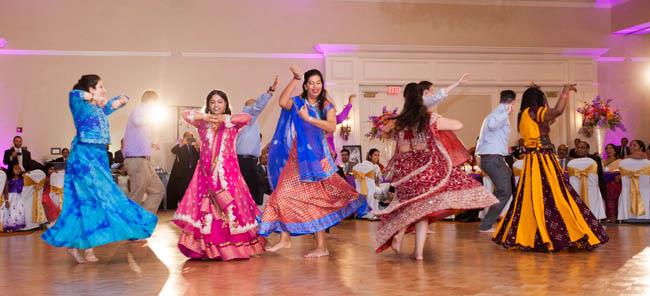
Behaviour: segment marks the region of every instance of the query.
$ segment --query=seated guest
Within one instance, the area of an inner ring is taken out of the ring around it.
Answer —
[[[378,149],[373,148],[371,149],[370,149],[367,155],[366,159],[376,165],[380,169],[380,173],[383,173],[385,169],[384,164],[383,166],[380,162],[380,153]]]
[[[604,200],[607,200],[607,193],[606,186],[604,178],[602,160],[598,155],[594,155],[590,154],[590,146],[587,142],[581,141],[576,147],[576,152],[577,158],[591,158],[596,162],[597,166],[597,172],[599,185],[599,189]]]
[[[622,137],[620,141],[620,145],[618,148],[618,157],[619,159],[623,159],[627,158],[627,156],[631,154],[630,148],[628,145],[629,140],[625,137]]]
[[[51,161],[54,162],[61,162],[65,163],[67,161],[70,151],[68,148],[64,148],[61,150],[61,154],[62,156],[57,158]],[[50,167],[46,165],[46,169],[48,169]]]
[[[563,144],[561,144],[557,149],[558,160],[562,169],[564,170],[568,169],[566,168],[569,158],[569,150],[567,145]]]
[[[606,222],[614,222],[617,220],[618,206],[618,199],[622,190],[622,184],[620,176],[617,176],[606,184],[607,196],[605,200],[605,206],[607,218]],[[618,147],[610,143],[606,146],[605,151],[606,157],[603,161],[604,170],[608,172],[614,172],[619,170],[619,165],[622,160],[618,158],[619,152]]]
[[[569,157],[572,158],[579,158],[577,153],[578,145],[582,142],[579,138],[575,138],[574,141],[574,148],[571,149],[569,153]]]
[[[625,158],[640,159],[647,159],[646,148],[646,146],[644,142],[640,140],[632,140],[631,144],[630,144],[629,148],[630,154]]]
[[[13,146],[9,149],[5,150],[4,153],[3,162],[7,167],[8,172],[13,172],[13,167],[18,166],[22,172],[29,171],[33,170],[34,163],[31,158],[31,153],[27,151],[26,147],[22,147],[23,143],[23,140],[21,136],[15,136],[13,139]]]
[[[525,153],[524,139],[522,138],[520,138],[517,145],[510,148],[512,157],[515,159],[521,159],[521,158]]]
[[[618,171],[618,168],[621,161],[622,160],[618,158],[619,153],[617,148],[613,143],[612,145],[611,143],[606,145],[605,151],[606,157],[603,161],[604,170],[608,172],[611,172]]]
[[[173,165],[167,185],[167,204],[169,209],[176,209],[179,203],[182,199],[192,178],[200,156],[197,142],[192,133],[187,130],[183,135],[183,139],[170,150],[175,155],[175,159]]]
[[[341,157],[341,166],[345,174],[347,175],[351,174],[351,171],[353,167],[358,163],[350,160],[350,150],[343,148],[340,153]]]

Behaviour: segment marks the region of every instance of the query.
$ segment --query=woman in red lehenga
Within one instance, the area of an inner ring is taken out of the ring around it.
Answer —
[[[428,224],[461,211],[486,207],[496,203],[497,199],[479,183],[469,177],[457,167],[453,166],[453,161],[438,135],[438,130],[454,130],[463,127],[460,122],[429,114],[423,100],[423,88],[415,83],[409,83],[404,90],[404,106],[400,114],[384,128],[384,132],[396,140],[396,151],[387,168],[388,176],[392,176],[391,183],[396,189],[396,196],[386,209],[377,213],[382,217],[377,232],[377,253],[390,247],[399,252],[404,233],[416,230],[416,243],[412,259],[422,260]]]

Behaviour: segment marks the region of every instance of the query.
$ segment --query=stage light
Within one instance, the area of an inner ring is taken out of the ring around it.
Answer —
[[[5,38],[0,38],[0,48],[2,48],[6,46],[8,42],[7,41]]]
[[[159,103],[154,103],[152,107],[149,109],[148,114],[148,118],[151,123],[157,124],[165,122],[169,119],[170,115],[170,109],[163,105]]]
[[[649,64],[647,65],[646,65],[644,73],[644,79],[647,84],[650,84],[650,64]]]

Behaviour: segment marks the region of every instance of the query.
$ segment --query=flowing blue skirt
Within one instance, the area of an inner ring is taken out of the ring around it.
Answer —
[[[147,238],[151,235],[157,223],[157,216],[147,211],[132,201],[124,194],[113,180],[109,167],[106,146],[102,144],[91,144],[79,142],[74,138],[66,168],[63,204],[62,210],[56,224],[45,232],[42,237],[48,244],[58,247],[67,247],[85,249],[122,240]]]

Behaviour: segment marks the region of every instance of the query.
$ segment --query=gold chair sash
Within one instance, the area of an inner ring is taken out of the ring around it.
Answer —
[[[63,188],[61,188],[54,186],[50,185],[50,193],[58,194],[59,196],[59,208],[61,208],[62,210],[63,194]]]
[[[622,176],[626,176],[630,178],[630,194],[631,204],[630,209],[631,213],[637,216],[645,215],[645,208],[641,196],[639,185],[639,177],[642,175],[646,175],[650,176],[650,166],[634,171],[624,169],[619,167],[620,172]]]
[[[583,201],[589,206],[588,187],[588,175],[597,173],[597,165],[598,164],[594,163],[583,170],[578,169],[573,167],[568,167],[568,172],[569,176],[574,176],[580,178],[580,194]]]
[[[368,194],[367,182],[366,182],[365,178],[369,178],[374,180],[376,176],[375,175],[375,171],[371,170],[365,174],[353,169],[352,174],[357,182],[360,183],[361,187],[361,194],[366,195]]]
[[[24,186],[33,186],[33,193],[32,216],[32,222],[37,223],[42,223],[47,221],[42,203],[41,202],[41,198],[39,198],[39,192],[44,188],[45,178],[39,182],[35,182],[29,175],[25,174],[24,177]]]

